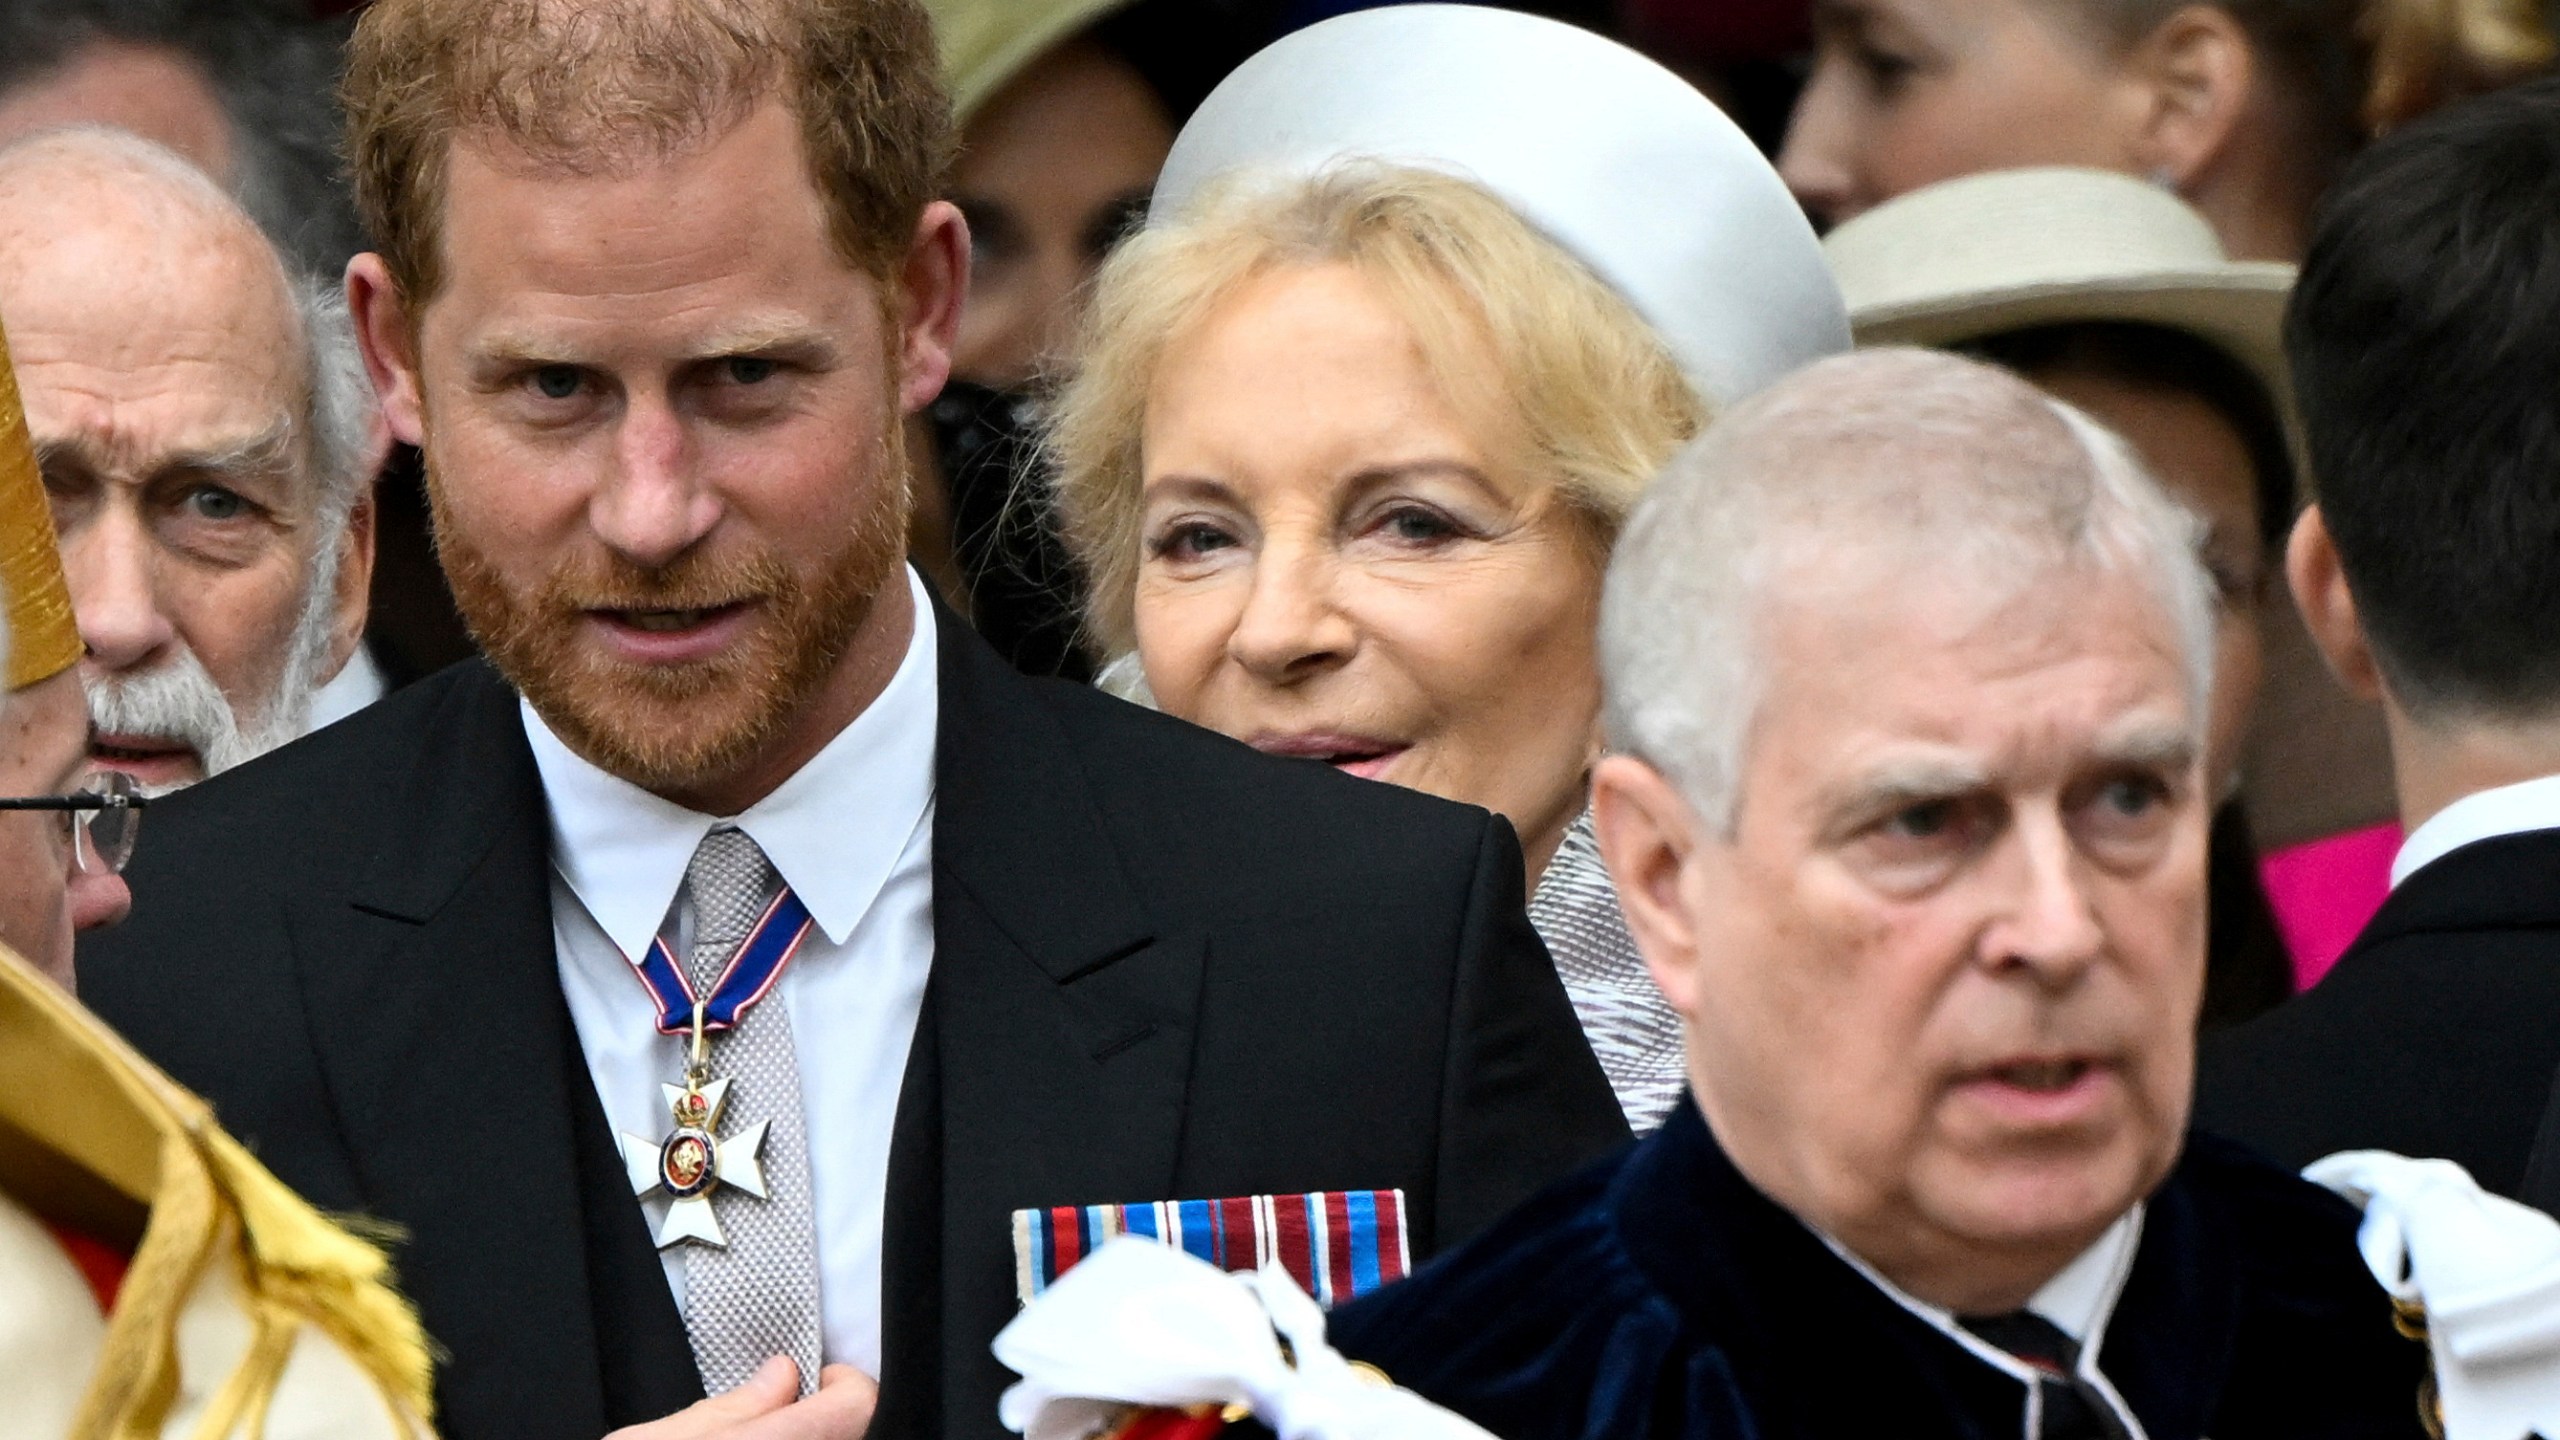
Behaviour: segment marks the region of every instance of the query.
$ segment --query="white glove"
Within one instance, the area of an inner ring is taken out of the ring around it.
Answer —
[[[2359,1245],[2375,1278],[2396,1298],[2423,1305],[2447,1440],[2518,1440],[2532,1432],[2560,1437],[2560,1222],[2536,1209],[2487,1193],[2456,1162],[2412,1159],[2382,1151],[2352,1151],[2329,1156],[2304,1169],[2304,1175],[2363,1208]]]
[[[1106,1244],[1041,1294],[994,1339],[995,1356],[1024,1378],[1004,1392],[999,1412],[1004,1425],[1032,1440],[1084,1440],[1105,1430],[1130,1406],[1242,1405],[1283,1440],[1493,1440],[1485,1431],[1348,1363],[1324,1341],[1324,1313],[1277,1264],[1253,1276],[1232,1276],[1180,1251],[1149,1240],[1124,1237]],[[1281,1350],[1284,1336],[1295,1365]]]

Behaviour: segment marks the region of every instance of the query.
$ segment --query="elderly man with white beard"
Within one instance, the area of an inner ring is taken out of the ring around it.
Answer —
[[[336,290],[291,275],[262,231],[212,182],[173,153],[113,130],[73,129],[38,135],[0,150],[0,319],[14,352],[85,646],[83,669],[95,729],[91,765],[128,774],[147,793],[166,792],[216,774],[301,735],[311,720],[313,695],[346,665],[361,639],[374,550],[369,478],[376,455],[372,397]]]
[[[2213,645],[2209,582],[2195,554],[2196,528],[2109,433],[2012,377],[1954,357],[1888,349],[1819,363],[1735,409],[1673,463],[1631,519],[1606,578],[1601,647],[1612,754],[1593,776],[1597,837],[1650,972],[1684,1022],[1691,1102],[1625,1157],[1557,1188],[1410,1280],[1333,1314],[1341,1350],[1504,1437],[2018,1437],[2035,1440],[2418,1436],[2426,1351],[2395,1332],[2393,1304],[2359,1259],[2355,1210],[2293,1174],[2187,1129],[2202,978],[2207,790],[2199,764]]]

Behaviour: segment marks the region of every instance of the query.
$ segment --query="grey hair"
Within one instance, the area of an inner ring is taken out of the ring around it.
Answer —
[[[1886,347],[1820,361],[1743,403],[1675,457],[1632,514],[1606,574],[1600,628],[1605,724],[1613,747],[1646,760],[1676,784],[1704,823],[1731,833],[1752,725],[1765,696],[1762,623],[1787,586],[1861,548],[1886,560],[2006,594],[2070,570],[2143,574],[2182,643],[2193,725],[2200,736],[2212,678],[2216,621],[2214,587],[2199,555],[2204,526],[2157,485],[2124,442],[2081,413],[1996,368],[1939,352]]]
[[[315,513],[326,528],[341,523],[372,478],[368,468],[377,401],[363,363],[343,290],[335,282],[300,272],[253,215],[184,157],[154,142],[109,126],[75,125],[40,131],[0,145],[0,174],[17,165],[56,165],[108,169],[121,165],[138,177],[164,185],[171,197],[193,206],[217,224],[235,223],[259,235],[285,283],[304,344],[304,392],[298,418],[315,496]]]
[[[306,391],[304,412],[308,429],[308,453],[324,519],[339,524],[372,482],[371,464],[378,399],[364,364],[344,291],[339,285],[304,277],[293,282],[295,304],[306,349]]]
[[[334,627],[336,584],[352,537],[345,522],[371,486],[377,398],[364,367],[347,301],[340,286],[300,272],[244,207],[183,157],[151,141],[104,126],[75,126],[43,131],[0,146],[0,176],[14,165],[122,166],[218,224],[235,224],[260,238],[284,283],[303,345],[302,393],[294,414],[303,483],[310,488],[313,545],[303,607],[290,649],[282,692],[291,696],[311,689],[327,659]]]
[[[378,399],[363,364],[346,298],[340,287],[305,278],[292,285],[306,350],[305,420],[307,480],[315,487],[315,546],[303,593],[304,599],[278,691],[297,711],[286,717],[267,716],[268,724],[288,724],[287,736],[300,734],[308,721],[311,695],[321,683],[334,636],[338,579],[354,537],[346,522],[352,509],[372,488],[373,427]]]

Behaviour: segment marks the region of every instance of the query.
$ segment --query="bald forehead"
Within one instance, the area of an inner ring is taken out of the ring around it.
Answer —
[[[263,233],[218,187],[172,153],[116,132],[74,131],[42,136],[0,149],[0,327],[9,337],[39,437],[48,429],[89,428],[67,408],[76,400],[101,417],[146,389],[205,391],[190,402],[233,404],[289,413],[303,398],[305,343],[290,281]]]
[[[0,149],[0,306],[0,324],[18,328],[18,310],[32,306],[54,311],[72,308],[114,320],[206,321],[236,327],[242,345],[272,348],[281,336],[298,347],[299,329],[287,273],[261,231],[217,185],[171,152],[114,131],[73,131],[41,136]]]
[[[214,229],[236,227],[255,237],[255,226],[214,180],[181,156],[155,143],[115,130],[98,127],[76,127],[32,136],[0,146],[0,191],[15,203],[73,189],[86,192],[91,202],[145,212],[165,223],[189,223]]]

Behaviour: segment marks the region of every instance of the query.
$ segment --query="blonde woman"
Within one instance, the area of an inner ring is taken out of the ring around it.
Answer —
[[[1058,508],[1091,585],[1089,629],[1162,709],[1266,750],[1490,808],[1510,819],[1523,842],[1535,918],[1632,1125],[1656,1124],[1680,1093],[1677,1029],[1626,934],[1583,816],[1588,773],[1602,746],[1594,640],[1599,581],[1620,522],[1659,465],[1723,403],[1846,341],[1845,318],[1810,231],[1749,143],[1695,91],[1631,52],[1569,27],[1504,12],[1428,4],[1368,12],[1317,26],[1263,52],[1208,101],[1177,143],[1147,227],[1105,266],[1053,432]]]

